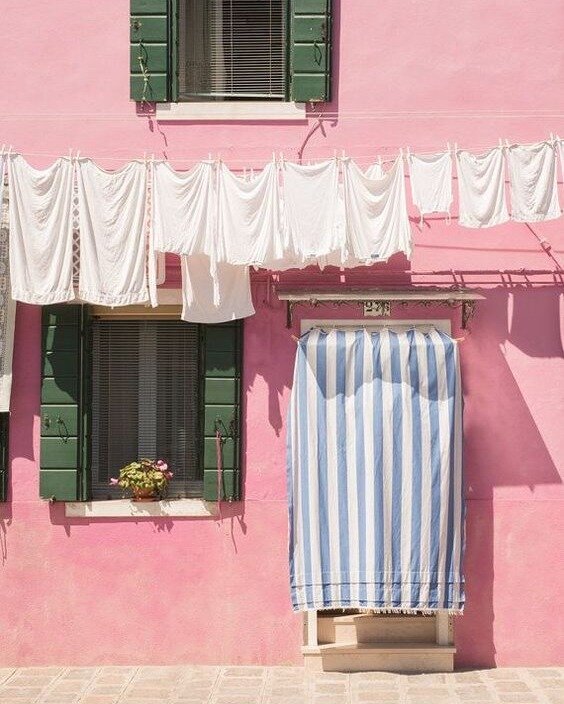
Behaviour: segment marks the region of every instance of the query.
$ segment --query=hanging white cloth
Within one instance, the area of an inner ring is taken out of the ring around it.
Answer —
[[[145,220],[147,166],[141,162],[131,162],[117,172],[104,171],[89,159],[80,159],[77,166],[77,177],[79,208],[80,244],[79,299],[89,303],[111,306],[119,306],[146,303],[149,299],[147,276],[147,248]]]
[[[48,168],[41,170],[34,169],[19,154],[8,158],[9,185],[10,261],[12,297],[16,300],[33,304],[51,304],[65,302],[74,299],[73,282],[73,250],[72,210],[73,166],[69,158],[61,158]]]
[[[214,264],[207,255],[181,256],[183,309],[181,319],[188,322],[213,324],[247,317],[255,313],[251,296],[249,268],[245,266],[238,266],[222,262]]]
[[[505,196],[505,183],[504,156],[502,147],[496,147],[482,155],[475,155],[463,150],[456,150],[459,197],[459,222],[461,226],[472,228],[490,227],[509,221],[509,216]]]
[[[511,208],[511,216],[513,220],[521,222],[534,222],[555,219],[561,216],[561,210],[558,199],[556,156],[555,144],[545,141],[530,145],[512,145],[507,149],[510,180]]]
[[[219,208],[218,237],[221,241],[219,256],[230,264],[239,264],[257,266],[263,266],[268,263],[269,268],[276,268],[276,264],[283,259],[287,246],[284,240],[279,183],[279,171],[275,163],[271,162],[257,175],[247,179],[236,176],[222,162],[218,166],[218,188]]]
[[[153,227],[154,247],[156,251],[188,255],[204,253],[215,257],[217,225],[217,170],[213,161],[202,161],[191,170],[186,172],[174,172],[166,162],[155,163],[153,173]]]
[[[5,172],[5,160],[4,155],[0,155],[0,412],[8,412],[10,408],[10,403],[12,380],[12,363],[14,336],[16,304],[10,295],[9,258],[9,249],[8,244],[9,234],[8,211],[8,196],[4,188]]]
[[[289,264],[295,255],[297,261],[306,265],[333,253],[339,253],[342,260],[346,259],[344,224],[339,216],[339,171],[337,159],[332,159],[321,163],[312,165],[302,165],[286,162],[282,164],[285,225],[287,229],[287,239],[290,245]]]
[[[406,202],[403,159],[400,154],[391,168],[382,178],[370,178],[373,171],[363,172],[350,158],[343,161],[345,211],[347,243],[350,254],[354,259],[364,263],[386,260],[397,252],[403,252],[409,259],[412,247],[411,234]]]
[[[449,215],[453,197],[452,192],[452,160],[450,151],[429,155],[408,154],[412,198],[422,217],[426,214],[435,213],[445,213]]]

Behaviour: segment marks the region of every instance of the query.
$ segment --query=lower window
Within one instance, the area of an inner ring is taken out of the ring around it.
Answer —
[[[168,496],[197,496],[202,494],[202,468],[199,459],[200,436],[199,419],[200,351],[198,326],[180,321],[146,320],[131,321],[117,320],[94,320],[92,326],[92,431],[91,458],[93,499],[120,496],[123,490],[109,486],[110,477],[117,477],[121,467],[138,458],[164,459],[174,473],[168,487]]]
[[[233,501],[239,499],[241,363],[242,326],[238,320],[216,325],[192,324],[179,320],[180,311],[156,309],[147,317],[142,306],[114,310],[83,305],[62,304],[44,307],[42,318],[43,358],[41,398],[40,496],[52,500],[74,501],[119,498],[130,493],[109,484],[124,465],[143,458],[164,460],[174,475],[167,488],[168,498],[201,497],[208,501],[222,500]]]

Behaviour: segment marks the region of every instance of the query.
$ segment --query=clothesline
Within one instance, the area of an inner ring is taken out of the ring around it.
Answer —
[[[418,147],[391,145],[380,145],[378,148],[391,153],[396,152],[396,156],[386,155],[379,155],[375,153],[353,155],[332,147],[315,149],[319,152],[328,152],[324,155],[301,159],[306,163],[316,163],[324,161],[333,156],[337,158],[351,158],[357,161],[378,162],[385,165],[392,163],[396,160],[398,152],[402,153],[403,158],[407,162],[409,152],[421,157],[437,155],[435,154],[456,149],[468,152],[480,152],[500,147],[505,148],[513,146],[533,146],[535,142],[519,143],[500,138],[497,144],[487,143],[466,146],[461,143],[447,141],[441,146],[433,148],[429,147]],[[145,152],[145,156],[121,157],[114,154],[104,153],[89,154],[82,158],[98,159],[127,164],[132,161],[145,161],[149,158],[155,161],[172,162],[167,156],[155,157],[153,153]],[[237,158],[226,155],[231,147],[223,149],[215,147],[213,154],[208,154],[208,160],[219,160],[235,164],[246,164],[246,170],[257,170],[259,167],[249,165],[249,157],[243,158]],[[26,157],[35,156],[53,158],[65,158],[69,156],[60,153],[48,152],[22,151],[14,149],[11,145],[1,144],[0,153],[8,150],[15,154]],[[189,155],[181,155],[173,154],[172,161],[184,164],[197,164],[206,158]],[[287,152],[292,152],[296,155],[299,148],[287,147],[281,150],[277,148],[276,153],[285,159],[290,160],[296,156],[286,156]],[[546,141],[563,142],[559,137],[551,134]],[[256,156],[256,163],[264,164],[266,158]],[[73,155],[83,155],[82,151],[69,148]],[[348,150],[353,151],[356,145],[349,145]],[[246,150],[237,148],[237,153]],[[362,149],[366,148],[366,144],[361,144]]]
[[[450,218],[453,199],[453,168],[456,164],[460,227],[487,228],[511,221],[529,223],[561,217],[556,164],[564,162],[562,141],[551,139],[527,145],[501,143],[480,154],[452,147],[427,156],[410,151],[398,154],[389,168],[383,169],[386,159],[375,161],[366,169],[345,154],[304,166],[275,153],[265,165],[242,178],[221,159],[203,159],[188,171],[175,171],[168,161],[148,156],[130,161],[114,172],[101,168],[92,159],[70,151],[45,169],[35,169],[18,153],[0,151],[0,169],[8,171],[11,294],[15,300],[42,305],[77,300],[100,305],[117,306],[156,302],[156,255],[173,252],[181,257],[184,320],[213,324],[253,314],[249,267],[280,271],[313,265],[352,268],[386,261],[397,252],[411,257],[412,237],[404,174],[408,164],[412,199],[422,218],[436,212]]]

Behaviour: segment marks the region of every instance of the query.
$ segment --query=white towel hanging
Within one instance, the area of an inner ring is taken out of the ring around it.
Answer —
[[[74,298],[73,283],[73,240],[72,217],[73,164],[69,158],[61,158],[45,169],[39,170],[31,167],[21,155],[12,155],[8,160],[9,185],[10,261],[12,297],[16,300],[28,303],[45,305],[69,301]]]
[[[141,162],[131,162],[116,172],[106,172],[89,159],[78,160],[77,169],[80,233],[80,253],[79,298],[85,302],[102,305],[117,306],[145,303],[149,301],[147,274],[147,251],[145,213],[147,166]]]
[[[521,222],[536,222],[558,218],[562,214],[558,199],[556,156],[556,148],[554,143],[545,141],[530,145],[511,145],[507,151],[510,180],[511,206],[511,215],[513,220]]]
[[[459,197],[459,224],[464,227],[473,228],[491,227],[507,222],[509,218],[505,195],[505,179],[504,156],[502,147],[496,147],[484,154],[476,155],[459,149],[456,154],[457,162]]]

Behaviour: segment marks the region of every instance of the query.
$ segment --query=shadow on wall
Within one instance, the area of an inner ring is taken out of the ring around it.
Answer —
[[[497,487],[528,487],[531,492],[539,485],[561,484],[562,479],[505,355],[505,348],[508,343],[533,360],[564,358],[560,309],[563,290],[560,286],[534,287],[507,286],[503,288],[481,290],[487,299],[478,304],[471,331],[460,345],[465,404],[464,429],[465,488],[468,508],[465,568],[467,588],[466,613],[457,623],[458,664],[466,666],[496,666],[496,655],[494,633],[494,492]],[[256,286],[257,317],[246,322],[245,341],[251,358],[245,360],[245,393],[251,393],[257,377],[263,378],[268,390],[267,408],[257,407],[258,399],[254,398],[252,415],[266,419],[277,436],[283,435],[286,402],[291,387],[296,344],[295,338],[299,333],[299,316],[310,318],[357,318],[361,314],[357,306],[331,307],[298,307],[292,330],[285,329],[286,309],[273,292],[262,284]],[[452,317],[454,335],[464,336],[460,328],[460,313],[439,307],[412,307],[392,311],[393,316],[415,319]],[[343,285],[342,273],[323,274],[323,284],[333,289]],[[320,288],[316,273],[302,272],[301,287]],[[396,287],[405,286],[409,275],[399,266]],[[371,272],[360,271],[364,286],[382,284],[370,282]],[[299,276],[293,275],[293,280],[287,285],[288,277],[281,277],[288,288],[298,285]],[[514,604],[519,604],[521,586],[515,584]],[[349,286],[359,283],[350,275],[345,283]],[[531,373],[543,373],[537,366]]]

